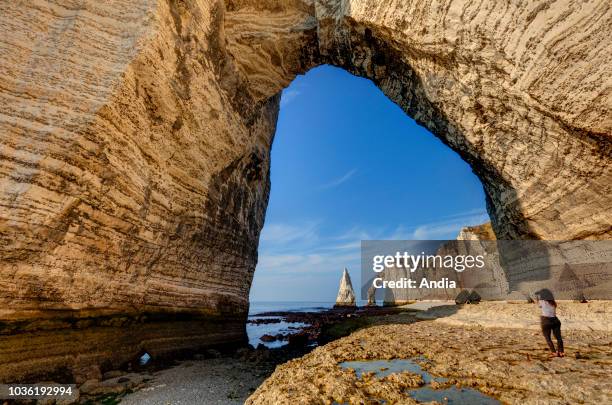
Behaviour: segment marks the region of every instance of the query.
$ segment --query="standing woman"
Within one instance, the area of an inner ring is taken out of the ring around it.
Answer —
[[[543,334],[551,352],[551,356],[564,357],[564,349],[561,334],[561,323],[556,314],[557,304],[551,291],[547,289],[542,289],[536,293],[537,302],[540,307],[542,312],[541,319],[541,325]],[[553,333],[557,342],[557,350],[555,350],[555,346],[551,338],[551,332]]]

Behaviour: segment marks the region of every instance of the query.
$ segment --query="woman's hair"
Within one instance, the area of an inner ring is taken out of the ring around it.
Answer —
[[[554,298],[553,294],[549,289],[545,288],[536,292],[535,294],[538,299],[547,302],[554,307],[557,307],[557,304]]]

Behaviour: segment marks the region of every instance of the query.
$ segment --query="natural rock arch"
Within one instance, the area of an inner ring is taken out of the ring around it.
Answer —
[[[283,2],[287,8],[279,8],[278,2],[229,2],[225,26],[229,50],[255,99],[266,99],[284,87],[295,75],[321,63],[331,64],[372,80],[389,98],[463,157],[483,182],[495,231],[499,239],[579,239],[612,235],[607,211],[594,216],[585,212],[586,199],[581,201],[580,193],[599,195],[602,203],[608,198],[592,177],[610,179],[610,120],[608,106],[601,103],[610,91],[603,89],[590,99],[582,91],[583,85],[569,77],[589,77],[589,81],[604,83],[605,60],[595,64],[571,38],[570,27],[559,26],[559,9],[534,5],[530,7],[490,4],[483,8],[459,2],[446,3],[353,1]],[[564,19],[587,24],[588,19],[609,17],[609,8],[585,7]],[[589,32],[593,38],[605,32],[592,25]],[[586,166],[578,157],[587,154],[593,159]],[[598,50],[594,47],[586,52],[594,57]],[[536,46],[534,38],[544,38]]]
[[[55,355],[59,365],[81,366],[71,352],[93,350],[92,358],[121,362],[145,340],[153,355],[183,347],[243,340],[247,301],[269,190],[269,152],[275,129],[280,92],[295,76],[326,62],[373,80],[386,95],[468,161],[484,185],[494,229],[499,238],[579,239],[612,237],[611,95],[609,77],[612,12],[606,0],[509,3],[502,0],[485,2],[405,0],[226,0],[116,0],[109,2],[56,0],[43,3],[4,2],[0,5],[2,86],[0,90],[2,149],[0,157],[0,259],[1,305],[9,310],[0,318],[8,329],[52,330],[50,339],[80,339],[62,335],[67,322],[75,328],[119,325],[115,341],[103,335],[94,350],[91,341],[49,349],[44,340],[30,340],[32,359]],[[180,312],[207,322],[180,326],[188,338],[176,333],[176,322],[149,330],[142,326],[144,313],[163,320]],[[0,378],[24,372],[24,358],[13,350],[17,337],[0,340],[0,356],[13,364]],[[131,348],[118,354],[117,346]]]

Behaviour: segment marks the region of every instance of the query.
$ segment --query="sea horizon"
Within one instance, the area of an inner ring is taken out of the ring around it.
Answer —
[[[293,312],[318,312],[332,308],[335,304],[335,300],[324,301],[316,300],[310,301],[296,300],[298,301],[274,300],[249,301],[249,316],[257,315],[261,313],[282,311]],[[356,305],[359,306],[364,306],[367,301],[363,300],[357,300]]]

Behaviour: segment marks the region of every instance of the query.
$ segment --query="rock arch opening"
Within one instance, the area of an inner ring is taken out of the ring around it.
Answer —
[[[250,294],[251,312],[256,312],[257,302],[280,301],[333,303],[342,269],[348,267],[358,293],[360,286],[360,239],[455,239],[464,227],[488,223],[484,193],[481,184],[464,161],[424,128],[418,125],[384,95],[371,81],[351,75],[342,69],[327,65],[314,68],[294,80],[283,92],[278,122],[271,153],[271,192],[259,246],[258,264]]]
[[[292,1],[272,4],[248,2],[229,2],[225,17],[225,30],[229,52],[235,59],[238,71],[245,74],[254,99],[264,99],[276,93],[298,74],[320,64],[330,64],[371,80],[410,116],[438,137],[470,164],[484,186],[494,231],[499,239],[576,239],[609,235],[611,227],[586,200],[576,207],[576,194],[596,194],[605,199],[585,177],[595,169],[598,179],[611,179],[606,154],[610,147],[609,137],[601,137],[606,125],[597,127],[564,112],[569,105],[559,108],[554,106],[551,83],[533,78],[535,67],[521,60],[519,46],[505,40],[502,26],[491,27],[482,15],[425,5],[395,4],[391,7],[377,7],[375,2],[318,1],[310,2]],[[560,61],[553,54],[541,59],[540,69]],[[587,170],[576,160],[585,154],[592,159]],[[596,111],[597,103],[590,103],[584,111]],[[463,27],[458,31],[448,26],[454,24]],[[518,7],[517,12],[530,13]]]

